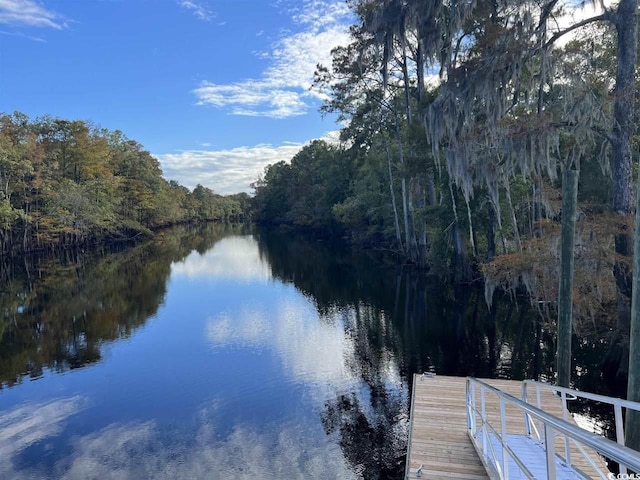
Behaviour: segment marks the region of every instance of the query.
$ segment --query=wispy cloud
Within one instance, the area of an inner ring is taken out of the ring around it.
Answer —
[[[194,92],[199,98],[198,105],[212,105],[218,107],[230,107],[230,112],[235,115],[258,116],[266,116],[274,118],[284,118],[304,113],[306,106],[297,92],[278,88],[271,84],[260,81],[249,80],[229,85],[220,85],[205,81]]]
[[[60,14],[51,10],[46,9],[43,5],[33,0],[0,0],[0,24],[15,26],[25,26],[49,28],[62,29],[67,27],[67,20]]]
[[[229,84],[220,84],[210,81],[203,81],[194,91],[200,105],[208,105],[227,110],[230,114],[282,118],[305,114],[311,101],[323,98],[320,93],[310,90],[317,63],[329,64],[331,60],[330,53],[336,46],[347,43],[350,12],[345,2],[338,0],[307,0],[300,6],[298,2],[287,2],[280,4],[291,17],[298,28],[297,32],[284,34],[274,43],[268,51],[259,53],[260,58],[268,60],[269,64],[260,78],[245,79]]]
[[[42,38],[25,34],[21,32],[9,32],[0,30],[0,35],[13,36],[24,38],[28,39],[29,40],[37,42],[46,43],[46,40]]]
[[[215,13],[209,8],[206,4],[192,0],[179,0],[178,3],[180,6],[191,11],[199,19],[205,21],[210,21],[216,17]]]

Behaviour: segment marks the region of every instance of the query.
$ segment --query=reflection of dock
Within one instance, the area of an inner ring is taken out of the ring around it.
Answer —
[[[414,375],[410,431],[405,478],[440,479],[451,478],[468,480],[505,477],[502,471],[507,470],[509,478],[547,478],[547,458],[556,458],[554,478],[601,478],[609,472],[603,459],[593,450],[581,444],[587,455],[581,455],[573,441],[565,441],[565,436],[556,431],[554,445],[547,457],[545,446],[545,425],[535,416],[541,411],[552,423],[557,419],[561,428],[565,425],[586,435],[618,447],[615,443],[577,428],[569,414],[567,423],[562,422],[563,414],[562,400],[549,388],[536,389],[534,384],[528,384],[528,405],[518,401],[523,396],[523,382],[503,380],[485,380],[486,386],[474,380],[469,380],[470,389],[467,397],[467,378],[457,377]],[[570,467],[559,457],[565,457],[565,443],[570,444]],[[528,417],[536,422],[525,422],[527,408],[531,408]],[[484,453],[484,464],[475,448]],[[508,462],[501,460],[504,451]],[[540,432],[540,438],[536,438],[535,432]],[[507,447],[503,452],[502,440]],[[468,417],[468,411],[476,413]],[[600,476],[594,466],[601,471]],[[515,397],[513,402],[508,395]],[[501,403],[503,415],[501,419]],[[421,468],[420,474],[415,473]]]

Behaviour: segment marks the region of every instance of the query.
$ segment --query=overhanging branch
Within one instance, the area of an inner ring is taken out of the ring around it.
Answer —
[[[613,14],[610,12],[605,12],[603,14],[583,20],[572,25],[564,30],[557,32],[549,38],[549,39],[540,49],[544,50],[548,48],[556,41],[563,36],[573,31],[586,25],[600,21],[613,21]]]

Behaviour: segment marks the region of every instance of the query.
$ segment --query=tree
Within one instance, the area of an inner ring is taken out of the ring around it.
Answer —
[[[242,218],[242,203],[235,199],[219,196],[202,186],[204,194],[198,205],[194,195],[176,182],[170,183],[163,179],[159,162],[139,144],[118,131],[110,132],[83,121],[70,121],[46,116],[31,122],[25,114],[15,113],[11,115],[0,114],[0,254],[49,248],[62,244],[66,246],[152,234],[151,229],[182,222]]]

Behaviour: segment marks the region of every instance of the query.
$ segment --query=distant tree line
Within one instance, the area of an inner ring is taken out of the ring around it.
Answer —
[[[0,254],[54,249],[60,247],[149,236],[157,228],[176,224],[220,220],[242,220],[250,198],[245,193],[222,197],[200,184],[191,191],[175,181],[165,181],[158,161],[136,141],[128,139],[122,132],[103,129],[84,121],[71,121],[47,116],[30,120],[25,114],[0,114]]]

